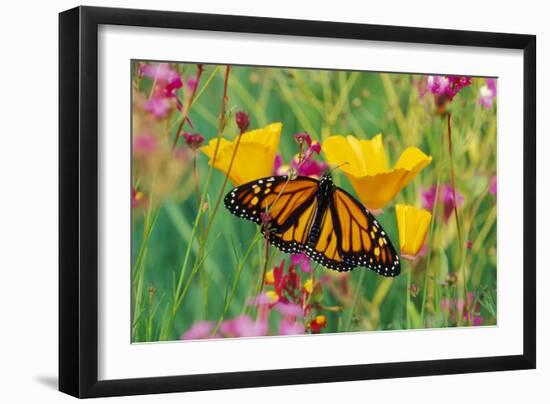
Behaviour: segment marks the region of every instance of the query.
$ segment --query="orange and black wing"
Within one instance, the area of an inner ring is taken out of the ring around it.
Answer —
[[[400,263],[399,258],[387,234],[373,215],[358,201],[344,190],[337,188],[333,194],[333,198],[331,202],[331,209],[335,230],[338,235],[338,251],[346,265],[353,267],[360,266],[367,267],[381,275],[393,277],[400,274]]]
[[[273,176],[256,180],[238,187],[229,192],[224,199],[224,203],[227,209],[235,215],[262,225],[261,213],[266,212],[270,220],[268,230],[264,231],[264,236],[269,237],[269,242],[285,252],[295,253],[301,251],[308,238],[309,231],[317,210],[317,203],[316,198],[318,187],[318,180],[306,177],[299,177],[290,180],[287,176]]]
[[[322,216],[319,229],[315,231],[319,235],[312,236],[304,250],[305,254],[315,261],[326,267],[340,272],[353,270],[356,266],[352,263],[346,261],[339,246],[341,237],[338,222],[338,216],[333,208],[328,204],[323,212],[320,213]]]

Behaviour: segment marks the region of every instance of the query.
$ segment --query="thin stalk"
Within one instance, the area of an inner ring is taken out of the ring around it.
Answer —
[[[142,298],[144,281],[145,267],[144,263],[149,239],[158,217],[159,209],[152,210],[152,196],[150,196],[149,205],[150,206],[145,215],[143,237],[137,257],[132,269],[132,285],[134,302],[133,300],[132,333],[132,337],[134,340],[137,330],[137,325],[141,317],[142,309]]]
[[[258,294],[258,296],[262,294],[265,282],[265,276],[266,276],[269,259],[269,245],[270,245],[268,237],[265,237],[265,253],[263,270],[262,275],[260,290]]]
[[[451,126],[451,114],[449,111],[447,114],[448,152],[449,150],[450,162],[451,188],[453,199],[454,213],[458,235],[462,251],[462,241],[461,228],[458,215],[457,205],[456,190],[455,191],[456,185],[454,169],[453,149],[452,145]]]
[[[219,68],[219,66],[215,66],[217,67],[215,68],[207,79],[205,83],[197,93],[191,103],[190,107],[196,106],[195,105],[210,83],[217,73]],[[185,121],[185,117],[180,114],[179,117],[181,118],[176,118],[170,125],[168,129],[170,131],[174,128],[177,123],[181,120]],[[197,107],[201,106],[198,103],[196,107]]]
[[[147,342],[152,341],[153,327],[153,316],[154,312],[153,308],[154,300],[155,289],[151,287],[149,290],[149,312],[147,324],[146,334],[146,338],[145,338]]]
[[[428,281],[430,273],[430,264],[432,252],[432,244],[434,236],[435,222],[435,215],[437,211],[439,197],[440,185],[440,176],[438,173],[434,203],[432,209],[432,221],[430,225],[430,229],[428,237],[428,242],[429,250],[426,257],[426,265],[424,274],[423,291],[422,301],[421,308],[421,321],[424,326],[425,307],[427,298]]]
[[[198,64],[197,67],[196,83],[193,89],[190,97],[188,101],[187,105],[182,113],[183,117],[176,131],[176,134],[172,146],[172,150],[174,150],[181,135],[181,132],[185,123],[188,119],[188,114],[198,88],[203,71],[203,67],[202,64]]]
[[[364,281],[366,272],[368,272],[365,270],[361,270],[352,302],[347,320],[345,326],[345,331],[349,331],[350,329],[352,320],[358,300],[360,292],[362,288]]]
[[[222,313],[217,323],[212,332],[212,336],[216,334],[228,311],[232,300],[236,292],[237,287],[240,279],[240,276],[246,262],[259,238],[260,232],[258,229],[252,241],[249,245],[245,253],[241,259],[238,264],[236,273],[231,290],[229,294],[228,298],[225,303]]]
[[[456,183],[455,179],[454,166],[452,142],[451,121],[451,113],[447,112],[447,117],[448,151],[449,151],[450,161],[451,187],[453,199],[453,209],[456,222],[457,232],[459,244],[460,262],[462,277],[464,300],[466,306],[467,316],[467,322],[470,326],[470,307],[467,297],[467,283],[465,267],[463,263],[464,259],[464,248],[458,212],[456,193]]]
[[[206,199],[208,187],[211,180],[214,165],[219,151],[219,147],[224,127],[225,111],[227,100],[227,83],[230,67],[227,65],[224,82],[224,92],[221,106],[220,117],[220,123],[216,145],[212,159],[212,163],[209,168],[203,191],[201,196],[200,205],[202,207]],[[177,285],[175,289],[174,304],[172,311],[172,317],[174,317],[181,303],[180,295],[192,249],[192,245],[196,235],[198,224],[199,224],[203,214],[203,210],[200,208],[196,217],[189,240]]]

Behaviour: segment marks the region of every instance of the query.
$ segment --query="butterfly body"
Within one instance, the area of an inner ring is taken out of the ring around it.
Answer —
[[[323,214],[327,208],[328,203],[334,191],[335,187],[330,176],[323,176],[319,183],[319,188],[318,192],[316,196],[317,200],[318,208],[315,214],[314,220],[310,230],[309,231],[307,245],[312,248],[317,242],[321,232],[322,221],[323,219]]]
[[[224,199],[225,206],[233,214],[261,225],[264,236],[275,246],[284,252],[293,254],[304,253],[315,261],[328,268],[339,271],[349,271],[359,266],[367,267],[384,276],[397,276],[400,271],[399,258],[391,242],[374,216],[355,198],[334,184],[330,174],[326,174],[319,180],[307,177],[298,177],[290,180],[287,176],[274,176],[256,180],[238,187],[229,192]]]

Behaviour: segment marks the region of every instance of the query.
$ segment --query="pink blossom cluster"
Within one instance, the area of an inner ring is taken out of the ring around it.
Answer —
[[[315,155],[320,155],[321,149],[321,145],[319,142],[311,140],[311,136],[305,132],[294,134],[295,139],[300,147],[300,152],[294,156],[289,165],[284,164],[282,156],[279,154],[276,155],[274,163],[274,175],[287,175],[291,171],[297,175],[302,176],[317,177],[321,177],[328,167],[327,163],[320,161],[314,159]]]
[[[180,75],[166,63],[160,63],[156,64],[141,64],[139,70],[140,74],[153,80],[153,88],[150,97],[143,105],[144,109],[158,119],[164,118],[168,113],[175,103],[178,108],[181,109],[181,102],[178,100],[176,92],[182,87],[183,83]]]

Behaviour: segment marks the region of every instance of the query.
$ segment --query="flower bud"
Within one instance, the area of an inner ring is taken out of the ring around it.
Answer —
[[[247,113],[243,112],[244,111],[240,111],[236,113],[236,123],[242,133],[244,133],[248,128],[250,124],[250,119]]]
[[[187,144],[191,149],[196,150],[200,148],[204,140],[204,137],[200,134],[199,133],[191,134],[185,131],[184,136],[186,144]]]

